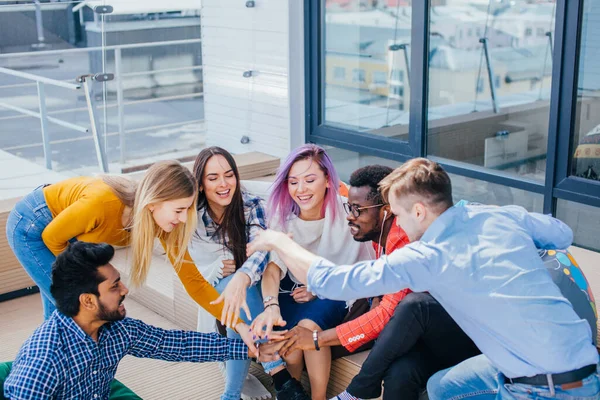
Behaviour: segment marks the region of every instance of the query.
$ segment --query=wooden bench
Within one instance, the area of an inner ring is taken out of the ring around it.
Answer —
[[[9,299],[26,293],[28,288],[34,287],[36,285],[27,274],[18,261],[8,244],[6,234],[6,224],[9,213],[20,198],[14,198],[0,201],[0,301]]]
[[[5,233],[6,229],[6,221],[11,210],[22,197],[16,197],[0,201],[0,301],[7,300],[25,294],[32,293],[31,288],[36,286],[21,266],[8,245]],[[234,155],[242,179],[256,179],[274,174],[279,165],[280,159],[260,152],[250,152]],[[43,179],[49,179],[49,182],[57,182],[61,177],[57,174],[53,174]],[[141,178],[145,171],[135,170],[137,171],[128,175],[134,178]],[[188,161],[183,164],[191,169],[193,165],[193,161]]]

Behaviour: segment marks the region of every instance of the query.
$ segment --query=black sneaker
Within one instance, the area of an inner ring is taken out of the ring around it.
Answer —
[[[311,398],[308,394],[304,389],[301,383],[293,378],[285,383],[281,389],[276,392],[276,400],[311,400]]]

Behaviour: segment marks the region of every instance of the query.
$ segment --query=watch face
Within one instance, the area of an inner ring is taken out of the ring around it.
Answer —
[[[276,297],[272,296],[267,296],[263,301],[263,303],[267,303],[269,301],[274,299]]]

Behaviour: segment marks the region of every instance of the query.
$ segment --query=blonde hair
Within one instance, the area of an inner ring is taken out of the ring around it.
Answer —
[[[137,187],[137,183],[133,180],[129,178],[123,176],[111,175],[104,175],[100,177],[103,182],[108,185],[120,201],[126,206],[133,208],[134,204]]]
[[[389,196],[392,191],[397,198],[403,197],[406,198],[413,195],[418,197],[420,202],[422,201],[442,212],[453,206],[451,181],[448,175],[441,165],[433,161],[423,158],[416,158],[408,161],[400,167],[393,171],[379,183],[379,188],[384,201],[389,204]]]
[[[159,237],[164,244],[167,256],[172,262],[177,271],[183,260],[189,243],[196,228],[197,218],[196,204],[198,191],[196,180],[189,170],[176,161],[162,161],[154,164],[149,168],[140,182],[136,193],[132,216],[131,246],[132,252],[132,265],[130,278],[133,286],[140,286],[145,282],[150,266],[155,239]],[[149,207],[152,204],[186,198],[193,196],[193,202],[188,210],[186,223],[177,225],[171,232],[164,232],[155,222]]]

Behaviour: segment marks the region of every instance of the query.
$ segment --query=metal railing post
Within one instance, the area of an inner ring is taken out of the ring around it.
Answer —
[[[90,121],[92,133],[99,166],[104,173],[108,173],[108,163],[106,158],[106,154],[99,136],[98,132],[95,109],[95,101],[92,97],[90,90],[91,89],[89,82],[93,76],[89,75],[80,77],[82,82],[86,99]]]
[[[0,73],[21,78],[32,81],[31,85],[38,85],[40,101],[40,113],[0,101],[0,108],[5,108],[26,115],[41,119],[43,137],[44,141],[43,145],[46,156],[46,164],[51,168],[50,143],[47,126],[49,122],[80,132],[86,133],[91,131],[99,166],[103,172],[108,172],[107,144],[100,140],[100,133],[95,101],[92,88],[94,81],[103,82],[114,79],[114,75],[106,72],[93,75],[89,74],[78,77],[77,84],[2,67],[0,67]],[[202,70],[203,66],[195,66],[167,68],[156,70],[123,73],[122,49],[132,49],[197,44],[201,43],[201,39],[184,39],[180,40],[129,44],[112,46],[51,50],[44,50],[34,53],[20,53],[0,54],[0,59],[11,59],[16,57],[43,56],[82,53],[111,50],[115,50],[115,72],[117,76],[117,104],[104,104],[98,108],[118,107],[118,131],[120,146],[120,160],[123,164],[126,160],[126,147],[125,106],[132,104],[137,104],[178,99],[203,97],[202,92],[131,101],[125,102],[122,78],[133,76],[140,76],[161,73],[171,73],[179,71],[189,71]],[[89,129],[49,115],[61,113],[67,110],[56,110],[48,113],[45,107],[45,101],[44,84],[74,90],[84,89],[90,124]],[[286,77],[284,73],[270,72],[263,72],[270,75]],[[19,84],[17,85],[4,85],[0,87],[24,87],[30,84]],[[228,68],[233,67],[223,65],[217,67]],[[73,10],[79,10],[76,5]]]
[[[491,58],[489,52],[488,43],[487,38],[483,38],[479,40],[483,45],[484,53],[486,61],[489,82],[491,94],[492,105],[494,113],[499,113],[499,107],[498,107],[495,87],[494,76]]]
[[[43,25],[41,5],[39,0],[35,0],[34,2],[35,8],[35,12],[36,26],[38,42],[39,42],[36,47],[40,47],[40,48],[45,46],[45,38],[43,30]]]
[[[125,139],[124,116],[124,104],[123,91],[122,78],[123,76],[121,72],[122,63],[122,53],[120,48],[116,48],[114,51],[115,57],[115,69],[117,97],[118,128],[119,135],[120,155],[120,161],[122,164],[125,163],[126,156]]]
[[[550,53],[551,54],[550,57],[552,59],[554,52],[553,54],[554,49],[553,48],[553,35],[551,31],[550,31],[546,33],[547,38],[548,37]]]
[[[48,128],[48,119],[46,107],[46,102],[45,89],[44,82],[37,82],[38,97],[40,120],[44,154],[45,160],[45,165],[47,169],[52,170],[52,165],[50,144]]]
[[[406,81],[410,87],[410,66],[408,54],[408,45],[406,44],[402,44],[401,47],[402,51],[403,50],[405,65],[407,73],[407,77]]]

